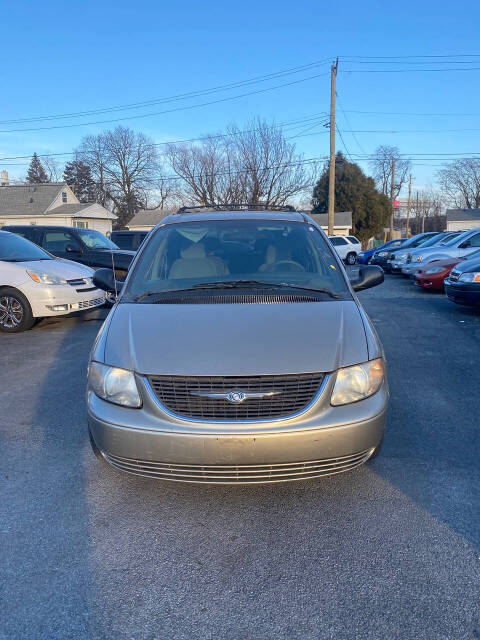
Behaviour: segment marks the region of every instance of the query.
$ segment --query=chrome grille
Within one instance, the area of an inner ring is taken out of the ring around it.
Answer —
[[[104,453],[104,457],[112,466],[132,474],[166,480],[212,484],[244,484],[281,482],[295,480],[303,480],[340,473],[354,469],[364,463],[371,456],[373,449],[368,450],[342,457],[319,460],[288,463],[253,465],[205,465],[175,464],[164,462],[148,461],[126,458]]]
[[[205,295],[175,295],[171,296],[163,295],[154,301],[154,304],[199,304],[203,305],[208,304],[270,304],[293,303],[301,303],[320,302],[322,299],[321,295],[283,294],[250,293],[242,294],[238,293],[214,294]]]
[[[319,390],[325,378],[324,372],[307,374],[227,377],[215,376],[188,377],[184,376],[149,376],[148,380],[156,397],[164,407],[179,417],[220,421],[234,421],[265,420],[292,415],[306,408],[312,401]],[[244,393],[273,394],[262,398],[248,398],[237,404],[233,404],[226,399],[203,397],[196,394],[227,394],[233,391],[239,391]]]

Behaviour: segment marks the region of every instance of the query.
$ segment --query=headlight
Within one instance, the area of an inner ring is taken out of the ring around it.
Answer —
[[[38,270],[32,269],[27,269],[26,271],[30,278],[36,282],[42,284],[58,285],[67,284],[66,279]]]
[[[380,257],[384,257],[388,255],[388,252],[386,251],[380,251],[377,255]]]
[[[459,277],[459,281],[466,282],[480,282],[480,272],[466,272],[468,273],[464,273]]]
[[[445,267],[435,267],[423,272],[426,274],[432,274],[439,273],[445,270]]]
[[[331,405],[336,406],[355,402],[366,398],[377,392],[380,388],[384,380],[384,367],[383,360],[380,358],[365,363],[344,368],[338,370],[336,380],[331,398]]]
[[[397,254],[394,258],[400,261],[406,260],[408,254],[403,253],[401,254]]]
[[[415,258],[414,258],[416,262],[421,262],[423,260],[423,256],[421,255],[417,255],[419,256],[415,256]]]
[[[358,255],[358,257],[364,257],[364,252],[359,252]]]
[[[108,366],[97,362],[91,362],[88,371],[88,386],[97,396],[109,402],[129,407],[137,408],[142,405],[133,372],[122,368]]]

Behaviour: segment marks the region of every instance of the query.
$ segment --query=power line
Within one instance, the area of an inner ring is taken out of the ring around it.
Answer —
[[[285,87],[294,85],[324,76],[329,74],[326,72],[274,86],[263,89],[248,92],[234,96],[227,97],[207,102],[164,110],[164,111],[150,113],[113,119],[63,125],[57,125],[45,127],[28,128],[18,129],[0,130],[0,133],[5,133],[61,129],[73,128],[91,125],[103,124],[143,118],[166,114],[180,111],[184,111],[220,103],[226,102],[248,96],[263,93]]]
[[[437,113],[419,112],[415,113],[411,112],[398,112],[376,111],[352,110],[346,110],[347,113],[367,114],[378,115],[394,115],[417,116],[450,116],[454,117],[461,116],[480,116],[480,112],[475,113],[475,112],[460,113],[450,112],[435,112]]]
[[[468,68],[453,68],[431,69],[419,69],[415,68],[405,69],[342,69],[342,73],[399,73],[422,72],[438,72],[461,71],[475,71],[480,70],[480,67],[470,67]]]
[[[341,132],[338,126],[339,125],[336,125],[336,129],[339,134],[340,137],[344,147],[346,153],[348,157],[352,160],[352,157],[350,153],[349,152],[344,140]]]
[[[304,65],[244,80],[217,86],[176,95],[153,99],[141,102],[132,103],[78,112],[74,112],[7,120],[0,120],[0,124],[11,124],[78,117],[118,111],[127,110],[171,102],[214,93],[230,89],[266,81],[316,68],[327,63],[329,59],[324,59]]]
[[[337,96],[337,100],[339,103],[339,107],[342,114],[348,126],[352,129],[348,118],[345,112],[342,108],[340,104],[340,101]],[[354,139],[357,145],[362,153],[366,153],[359,141],[354,132],[352,130],[352,136]]]

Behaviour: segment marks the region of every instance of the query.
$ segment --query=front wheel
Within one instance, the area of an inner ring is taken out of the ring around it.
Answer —
[[[0,291],[0,330],[3,332],[12,333],[25,331],[31,328],[35,322],[33,317],[31,308],[29,303],[25,296],[15,289],[11,288],[6,288]]]
[[[349,252],[346,257],[346,261],[348,265],[353,265],[356,263],[357,257],[355,253],[353,252]]]

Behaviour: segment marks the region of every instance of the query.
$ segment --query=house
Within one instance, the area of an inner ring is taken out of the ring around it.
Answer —
[[[130,230],[150,230],[166,217],[177,210],[155,209],[153,210],[140,210],[130,221],[126,226]]]
[[[450,209],[446,211],[447,231],[469,230],[480,226],[480,209]]]
[[[334,228],[333,235],[350,235],[353,224],[352,223],[352,211],[348,212],[335,212],[334,217]],[[304,211],[326,232],[328,232],[328,213],[316,214],[311,213],[308,209]]]
[[[73,191],[66,183],[49,183],[14,185],[8,185],[8,179],[4,178],[4,171],[0,185],[0,228],[5,225],[17,224],[61,225],[94,229],[106,234],[112,230],[112,223],[117,217],[98,203],[80,203]]]

